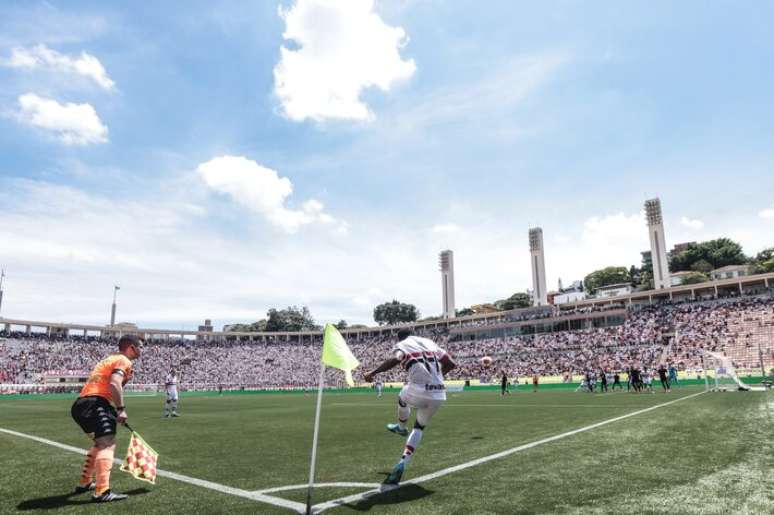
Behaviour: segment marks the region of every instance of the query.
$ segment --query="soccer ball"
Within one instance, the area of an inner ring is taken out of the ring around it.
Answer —
[[[481,357],[480,363],[485,367],[490,367],[493,362],[493,358],[489,357],[490,356],[486,356],[482,358]]]

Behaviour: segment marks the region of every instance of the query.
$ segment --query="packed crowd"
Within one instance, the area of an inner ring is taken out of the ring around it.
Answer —
[[[589,370],[622,370],[631,365],[652,368],[663,362],[673,363],[682,370],[699,367],[701,350],[727,351],[731,346],[750,341],[750,335],[740,330],[753,313],[758,324],[774,323],[774,296],[767,296],[646,306],[631,311],[622,325],[602,328],[487,339],[457,341],[442,329],[431,330],[418,334],[433,339],[453,355],[460,366],[450,373],[450,379],[490,379],[504,370],[510,376],[565,376],[582,374]],[[181,371],[181,383],[189,387],[221,385],[226,389],[238,384],[247,388],[300,388],[316,385],[319,373],[321,342],[200,342],[189,340],[149,341],[136,363],[133,384],[158,384],[173,365]],[[54,338],[0,333],[0,383],[39,383],[45,375],[84,376],[99,359],[115,351],[115,343],[94,338]],[[349,346],[361,362],[361,372],[375,367],[390,354],[395,338],[388,336],[350,341]],[[764,342],[764,357],[769,364],[774,363],[774,327],[769,327],[771,338]],[[327,385],[342,384],[342,373],[329,369],[326,373]],[[381,377],[387,382],[403,380],[403,373],[396,368]],[[492,357],[492,364],[484,365],[485,356]]]

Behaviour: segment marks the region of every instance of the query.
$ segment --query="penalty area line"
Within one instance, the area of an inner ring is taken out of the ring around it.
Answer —
[[[298,513],[304,511],[306,507],[304,504],[272,496],[259,492],[252,492],[216,483],[206,480],[195,478],[181,474],[160,469],[157,469],[157,475],[222,493],[244,498],[292,510]],[[0,427],[0,432],[14,436],[31,440],[74,453],[84,455],[88,452],[83,449],[35,436],[6,429]],[[123,463],[118,458],[113,461],[118,464]]]
[[[314,513],[319,513],[325,510],[360,501],[388,491],[393,491],[407,485],[423,483],[443,476],[498,459],[548,443],[552,442],[594,429],[667,406],[702,395],[705,391],[697,393],[629,413],[556,435],[535,441],[467,462],[408,480],[388,490],[375,489],[318,504],[313,507]]]

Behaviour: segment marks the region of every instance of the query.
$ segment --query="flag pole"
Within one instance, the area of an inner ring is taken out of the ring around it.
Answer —
[[[314,428],[309,480],[306,501],[306,515],[312,515],[312,493],[313,489],[316,460],[316,455],[318,439],[320,415],[321,409],[321,403],[323,391],[325,364],[321,362],[321,366],[318,391]]]

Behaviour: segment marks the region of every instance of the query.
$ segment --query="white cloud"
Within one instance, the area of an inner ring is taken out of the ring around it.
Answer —
[[[279,176],[277,172],[242,156],[231,156],[227,155],[214,158],[197,166],[197,172],[210,188],[219,193],[228,195],[241,205],[261,215],[272,224],[289,233],[295,233],[301,226],[314,223],[331,224],[337,223],[336,219],[324,211],[324,204],[314,199],[310,199],[303,203],[300,210],[289,209],[285,204],[294,189],[289,178]],[[346,223],[340,222],[336,232],[346,232]]]
[[[114,88],[115,83],[108,75],[104,67],[98,59],[84,51],[77,57],[73,57],[60,53],[41,44],[30,48],[15,47],[12,51],[11,57],[3,63],[8,67],[33,69],[40,68],[48,68],[57,72],[74,74],[83,76],[93,81],[106,91]]]
[[[283,113],[292,121],[337,119],[344,120],[367,120],[373,117],[368,107],[359,97],[365,88],[376,87],[386,92],[398,81],[409,79],[417,68],[413,59],[403,60],[399,52],[408,40],[403,28],[386,25],[374,9],[374,0],[297,0],[287,11],[280,6],[279,13],[286,25],[283,37],[298,44],[298,50],[281,47],[281,59],[274,69],[275,91],[281,102]]]
[[[759,217],[765,219],[774,219],[774,206],[771,207],[763,210],[759,212]]]
[[[27,93],[18,98],[20,109],[17,115],[19,121],[30,125],[55,132],[63,143],[70,145],[85,145],[95,143],[103,143],[108,141],[108,128],[103,124],[93,107],[89,103],[79,104],[69,103],[61,104],[55,100],[42,98],[32,93]]]
[[[439,224],[432,227],[432,231],[435,233],[454,233],[459,231],[460,227],[455,224],[451,223],[445,224]]]
[[[704,226],[704,222],[698,219],[690,219],[686,217],[682,217],[680,221],[681,225],[689,229],[696,230],[701,230]]]

